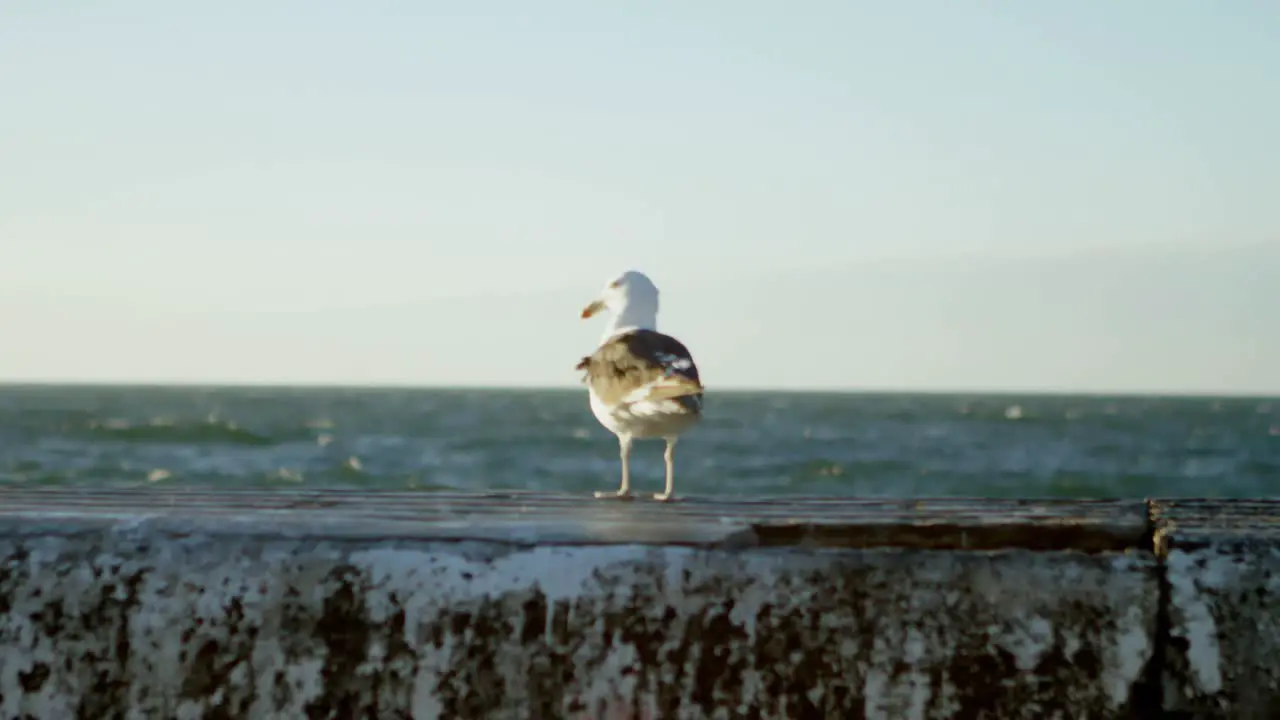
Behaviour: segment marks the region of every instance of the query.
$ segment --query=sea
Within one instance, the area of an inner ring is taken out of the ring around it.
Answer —
[[[619,478],[617,441],[591,415],[584,390],[19,386],[0,386],[0,485],[89,487],[314,488],[493,491],[514,490],[580,493],[616,488]],[[1146,497],[1255,497],[1280,495],[1280,399],[1235,397],[1129,397],[1025,395],[744,392],[708,393],[705,421],[682,438],[675,451],[677,494],[702,496],[1005,497],[1141,498]],[[659,491],[663,484],[662,441],[638,442],[632,456],[632,484],[638,492]]]

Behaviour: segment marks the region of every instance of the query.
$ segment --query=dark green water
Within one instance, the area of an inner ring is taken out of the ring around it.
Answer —
[[[0,387],[0,483],[80,485],[318,486],[589,491],[617,486],[617,441],[591,417],[584,391],[39,387]],[[707,420],[683,439],[676,452],[678,494],[825,494],[849,496],[1061,496],[1092,497],[1197,496],[1226,497],[1280,495],[1280,400],[1255,399],[749,393],[716,393],[708,396]],[[633,458],[633,482],[640,491],[662,489],[661,442],[639,443]]]

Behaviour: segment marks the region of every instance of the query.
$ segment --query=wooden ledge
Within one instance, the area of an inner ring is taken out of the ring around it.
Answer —
[[[1174,549],[1188,550],[1214,546],[1270,544],[1280,548],[1280,498],[1261,499],[1157,499],[1150,502],[1155,551],[1162,556]]]
[[[861,499],[818,497],[693,497],[662,504],[643,496],[633,501],[599,500],[583,495],[506,492],[471,493],[334,489],[213,490],[164,488],[101,489],[0,486],[0,534],[62,534],[113,527],[147,527],[169,534],[236,534],[457,541],[474,540],[529,545],[647,544],[746,548],[756,547],[1075,550],[1088,553],[1150,548],[1148,505],[1144,500],[997,499]]]

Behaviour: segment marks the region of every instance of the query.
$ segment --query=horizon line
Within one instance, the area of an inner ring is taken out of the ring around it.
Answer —
[[[1246,390],[1081,388],[1081,389],[1018,387],[868,387],[848,386],[826,387],[789,387],[727,385],[708,387],[708,393],[756,394],[909,395],[959,396],[963,395],[1069,397],[1242,399],[1280,400],[1280,391]],[[265,381],[212,381],[178,380],[145,381],[44,379],[40,380],[22,380],[0,379],[0,390],[22,388],[206,389],[346,390],[392,391],[481,391],[508,392],[585,391],[585,386],[578,384],[539,384],[533,385],[401,383],[297,382]]]

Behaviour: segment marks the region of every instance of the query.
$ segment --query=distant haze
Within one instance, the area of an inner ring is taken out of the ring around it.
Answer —
[[[858,3],[658,2],[627,6],[560,0],[463,5],[389,0],[376,5],[230,1],[203,5],[141,0],[126,4],[4,3],[0,21],[0,381],[572,386],[574,363],[596,343],[602,323],[576,317],[608,277],[631,267],[649,272],[662,289],[661,327],[688,342],[711,388],[942,389],[1280,394],[1280,98],[1272,89],[1280,72],[1280,4],[1173,1],[1156,5],[1088,3],[978,5],[934,0]]]

